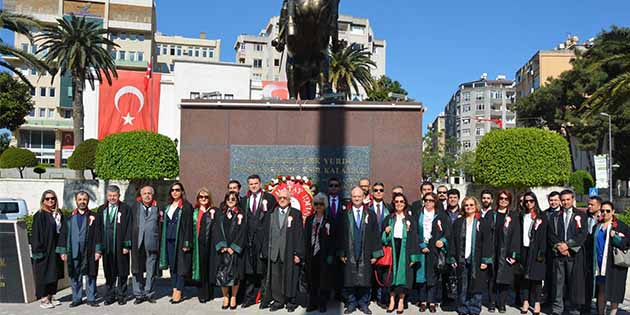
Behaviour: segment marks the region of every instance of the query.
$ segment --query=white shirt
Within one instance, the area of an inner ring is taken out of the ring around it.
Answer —
[[[481,212],[481,217],[484,218],[485,218],[486,214],[492,209],[490,208],[486,209],[482,209]]]
[[[403,229],[405,225],[404,218],[405,218],[404,215],[396,215],[396,219],[394,227],[394,238],[397,238],[402,239],[403,237]]]
[[[260,199],[261,195],[260,191],[256,193],[252,193],[249,198],[250,211],[253,211],[254,203],[254,199],[255,197],[256,205],[257,207],[260,202]],[[259,210],[261,210],[257,208],[257,212]]]
[[[472,252],[472,245],[473,247],[472,240],[472,236],[474,225],[475,220],[471,221],[469,224],[467,220],[465,221],[466,227],[466,232],[465,253],[465,257],[466,259],[470,258],[470,256]]]
[[[524,215],[523,220],[523,246],[525,247],[529,247],[531,241],[530,236],[530,232],[529,234],[532,225],[534,221],[532,220],[531,215],[529,212],[528,214]]]
[[[565,231],[564,239],[567,240],[568,238],[568,233],[570,221],[571,217],[573,213],[573,208],[567,208],[563,214],[564,226],[564,233]]]
[[[373,204],[374,210],[378,217],[379,213],[379,206],[380,208],[380,216],[382,216],[384,212],[384,208],[385,210],[382,200],[381,202],[376,202],[375,200]]]
[[[428,212],[425,208],[423,216],[423,232],[424,242],[428,242],[431,238],[432,229],[432,225],[435,215],[435,211]]]
[[[167,207],[169,207],[167,213],[167,214],[170,220],[171,218],[172,220],[175,210],[176,212],[177,207],[173,207],[172,204]]]

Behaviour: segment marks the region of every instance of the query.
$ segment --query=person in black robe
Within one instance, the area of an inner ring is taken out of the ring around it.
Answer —
[[[304,260],[305,253],[304,244],[304,229],[302,215],[300,211],[290,206],[291,198],[289,191],[285,189],[278,192],[278,204],[270,214],[266,216],[263,224],[265,233],[263,235],[264,257],[267,261],[268,270],[266,284],[265,300],[273,300],[269,310],[274,311],[282,309],[286,306],[288,312],[293,312],[297,307],[295,300],[298,290],[301,264]]]
[[[543,287],[544,301],[543,306],[551,305],[553,303],[555,291],[554,286],[555,277],[553,259],[555,254],[551,248],[545,252],[547,252],[546,263],[546,277],[543,283]],[[554,213],[560,211],[560,192],[556,191],[552,191],[552,192],[548,194],[547,199],[549,207],[543,211],[548,220],[548,229],[551,223],[551,218]],[[549,231],[548,234],[549,237]]]
[[[585,257],[585,274],[586,279],[592,279],[594,276],[593,272],[595,268],[594,269],[593,259],[589,259],[589,253],[593,253],[594,249],[594,236],[593,234],[595,225],[599,224],[601,205],[603,201],[601,197],[597,196],[590,196],[588,202],[588,207],[586,212],[588,228],[588,235],[584,245]],[[580,309],[581,315],[591,315],[591,310],[593,297],[593,293],[595,289],[593,281],[586,281],[585,294],[586,292],[585,302],[581,310]]]
[[[248,190],[247,195],[241,199],[240,208],[247,217],[246,221],[248,225],[247,229],[248,233],[247,242],[244,253],[245,261],[245,277],[244,281],[245,289],[242,307],[246,308],[257,303],[257,298],[259,294],[264,295],[264,289],[260,286],[265,283],[264,278],[267,272],[266,260],[261,259],[263,249],[266,250],[261,242],[262,236],[265,232],[262,224],[267,213],[276,207],[276,199],[269,193],[263,191],[260,177],[257,175],[252,175],[247,178]],[[264,300],[259,307],[266,308],[270,305]]]
[[[132,230],[131,225],[132,221],[131,210],[127,204],[120,201],[120,190],[118,186],[110,185],[107,189],[107,202],[99,207],[98,212],[100,221],[104,223],[99,225],[103,251],[103,268],[106,280],[106,288],[105,305],[113,304],[117,300],[119,305],[126,305],[127,295],[127,286],[130,267],[131,234]]]
[[[574,193],[568,189],[561,192],[561,199],[562,209],[553,214],[549,224],[550,230],[548,234],[550,249],[554,251],[555,295],[552,310],[554,314],[562,314],[565,309],[570,310],[576,306],[584,305],[585,291],[584,293],[586,278],[585,280],[584,263],[585,255],[583,246],[588,234],[588,226],[585,214],[581,211],[574,208]]]
[[[192,225],[193,221],[192,217],[193,211],[192,205],[185,198],[185,192],[183,184],[176,182],[170,188],[169,202],[164,211],[162,227],[162,234],[160,248],[160,268],[163,270],[169,269],[171,280],[172,295],[169,303],[176,304],[182,302],[182,293],[185,283],[185,278],[191,275],[192,261],[193,234]]]
[[[193,254],[192,279],[198,283],[198,299],[200,303],[205,303],[212,300],[213,296],[217,264],[217,254],[213,247],[217,242],[215,238],[217,235],[215,229],[219,228],[220,221],[217,220],[219,209],[213,206],[213,201],[210,193],[208,189],[204,187],[197,192],[195,209],[193,211],[193,241],[194,239]]]
[[[329,219],[332,226],[332,237],[334,238],[339,234],[340,222],[344,212],[344,206],[342,186],[339,178],[332,177],[328,179],[328,188],[326,192],[327,201],[328,206],[326,210],[326,215]],[[334,259],[332,265],[331,277],[332,277],[334,293],[335,299],[340,301],[342,300],[343,278],[343,265],[338,259]]]
[[[315,212],[306,219],[304,234],[306,254],[305,263],[308,286],[310,291],[309,304],[307,312],[318,310],[324,314],[327,310],[327,303],[330,290],[334,287],[334,271],[333,258],[335,254],[335,247],[333,230],[334,226],[326,213],[328,206],[326,194],[320,193],[313,198],[313,203]]]
[[[489,220],[491,227],[492,239],[492,243],[495,244],[495,237],[494,220],[496,216],[493,207],[493,194],[490,190],[484,189],[481,193],[480,197],[481,207],[480,217],[485,220]],[[489,279],[487,287],[488,299],[488,311],[492,313],[496,311],[496,274],[494,270],[494,263],[488,269],[487,273]]]
[[[87,304],[93,307],[98,307],[99,305],[96,301],[96,280],[98,272],[98,262],[103,251],[99,243],[100,239],[100,231],[99,224],[101,223],[97,216],[88,209],[89,200],[89,196],[85,191],[80,191],[75,194],[75,200],[77,207],[69,217],[64,221],[58,242],[57,251],[61,256],[62,260],[67,263],[68,274],[71,280],[72,292],[72,299],[71,308],[83,304],[83,296],[84,290],[83,285],[84,277],[87,277]]]
[[[40,201],[40,210],[33,215],[31,243],[32,262],[36,293],[36,298],[40,300],[40,307],[46,309],[62,304],[53,298],[57,291],[57,281],[64,278],[64,264],[60,257],[56,252],[57,245],[59,236],[64,219],[58,207],[58,199],[56,193],[50,189],[43,192]]]
[[[497,195],[497,208],[493,211],[491,216],[485,216],[490,222],[493,232],[493,253],[495,258],[492,267],[494,274],[494,279],[498,293],[497,306],[500,313],[505,313],[508,296],[514,283],[515,276],[514,271],[520,259],[522,234],[521,229],[521,220],[519,212],[511,209],[512,195],[508,190],[502,190]],[[495,291],[490,293],[494,295]]]
[[[343,214],[340,223],[339,233],[337,237],[338,250],[337,255],[343,264],[344,278],[344,295],[346,303],[346,309],[343,313],[350,314],[358,308],[365,314],[371,314],[369,307],[373,270],[373,266],[379,258],[383,256],[382,242],[380,236],[376,214],[363,204],[363,190],[359,187],[354,187],[351,191],[351,204]]]
[[[522,245],[520,255],[520,261],[524,271],[520,286],[523,294],[523,304],[521,308],[521,314],[527,313],[531,304],[534,304],[534,314],[538,315],[541,309],[542,295],[542,282],[545,278],[546,268],[546,260],[548,222],[547,218],[542,212],[539,207],[536,195],[532,192],[528,192],[524,194],[524,200],[525,212],[521,214],[522,228]]]
[[[630,228],[623,222],[615,217],[615,211],[614,206],[610,201],[606,201],[601,204],[601,209],[603,216],[603,220],[593,228],[594,240],[592,258],[594,269],[593,273],[595,276],[593,280],[596,285],[596,292],[598,315],[604,315],[607,300],[611,303],[611,308],[610,315],[616,315],[619,304],[623,303],[625,294],[628,268],[621,267],[614,264],[614,257],[613,251],[630,249]]]
[[[236,309],[237,305],[237,297],[242,280],[245,278],[245,263],[243,251],[247,237],[247,218],[239,208],[239,196],[237,192],[232,191],[227,193],[224,198],[222,211],[217,213],[216,219],[218,224],[213,230],[215,244],[211,247],[217,254],[217,266],[214,277],[217,286],[221,287],[223,298],[223,302],[222,309]]]
[[[491,227],[488,221],[480,219],[480,202],[474,197],[464,197],[462,204],[462,208],[464,208],[464,215],[454,222],[451,239],[453,243],[449,247],[450,253],[449,261],[457,271],[458,277],[458,304],[457,311],[458,315],[469,314],[479,315],[481,311],[482,293],[487,290],[488,272],[489,265],[493,263],[492,248]]]

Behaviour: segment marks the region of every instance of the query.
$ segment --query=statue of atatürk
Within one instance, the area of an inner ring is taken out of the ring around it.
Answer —
[[[278,51],[284,51],[287,47],[287,76],[290,98],[297,99],[299,94],[300,99],[315,99],[318,86],[320,94],[329,94],[332,90],[328,81],[329,77],[329,44],[338,45],[338,14],[339,0],[283,0],[279,24],[280,28],[278,38],[271,43]]]

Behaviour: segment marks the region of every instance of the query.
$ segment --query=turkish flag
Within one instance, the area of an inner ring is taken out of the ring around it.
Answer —
[[[146,82],[146,73],[139,71],[132,71],[118,70],[118,79],[113,79],[111,86],[104,82],[99,86],[99,109],[98,138],[102,139],[111,134],[116,133],[129,131],[142,130],[157,132],[158,126],[160,91],[160,79],[161,75],[159,73],[153,74],[151,79]]]

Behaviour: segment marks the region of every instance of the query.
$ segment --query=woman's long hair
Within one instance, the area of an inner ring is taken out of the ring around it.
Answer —
[[[42,194],[41,198],[40,199],[40,210],[43,210],[45,207],[44,203],[46,195],[51,194],[54,196],[55,200],[55,205],[54,209],[50,209],[51,212],[55,212],[59,210],[59,199],[56,193],[52,190],[45,190]]]

